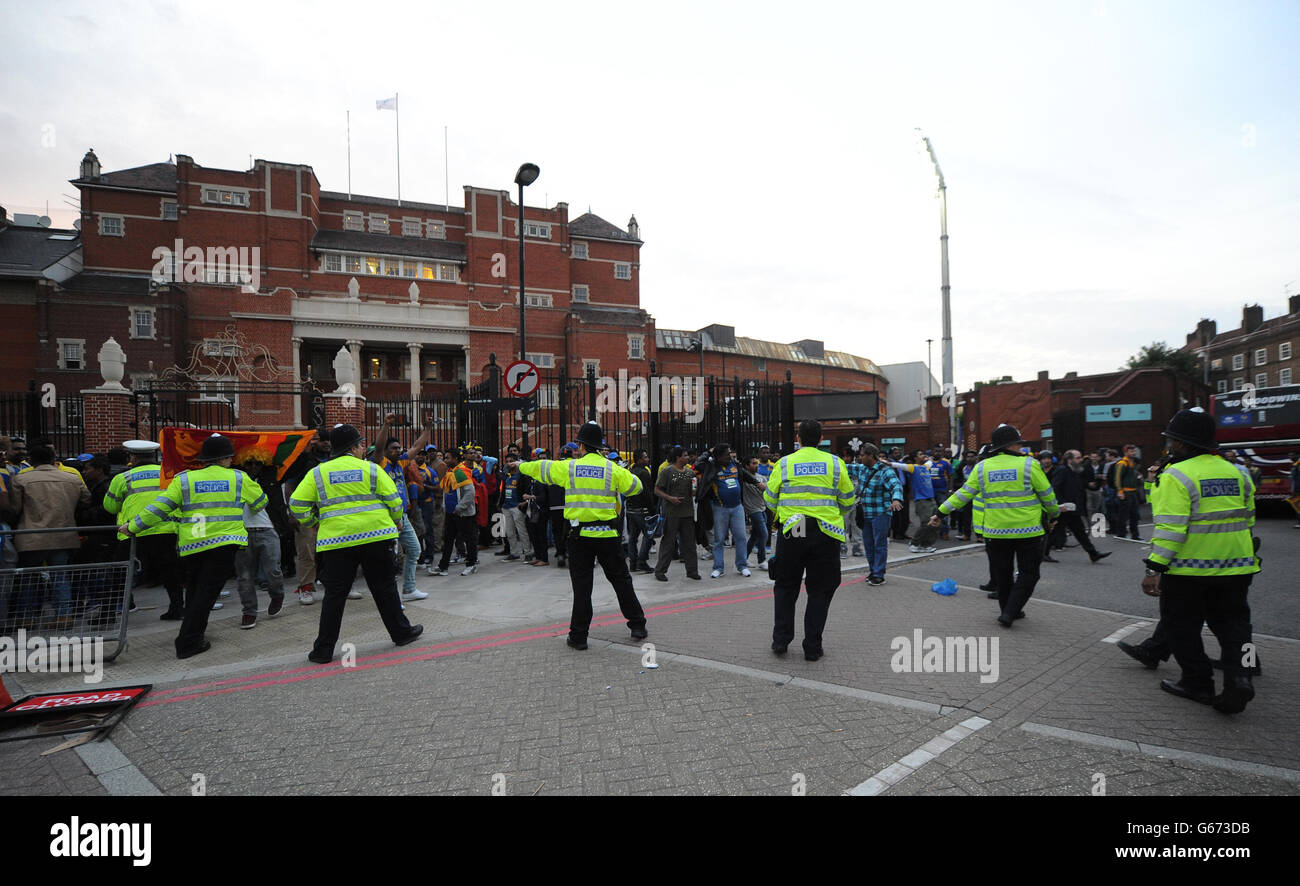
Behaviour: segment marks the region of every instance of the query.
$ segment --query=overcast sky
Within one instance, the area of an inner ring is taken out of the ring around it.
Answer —
[[[916,147],[915,126],[930,134],[948,183],[955,377],[959,386],[1003,375],[1109,372],[1153,339],[1179,345],[1201,315],[1235,329],[1244,303],[1259,302],[1268,318],[1286,311],[1285,284],[1300,293],[1300,2],[1282,2],[791,3],[113,3],[0,1],[0,201],[11,213],[46,211],[64,226],[76,216],[65,200],[83,152],[93,145],[107,172],[189,154],[201,165],[245,170],[250,157],[312,165],[325,190],[347,190],[345,112],[351,111],[353,193],[396,197],[393,112],[376,110],[374,101],[400,93],[403,197],[441,203],[445,194],[443,128],[449,126],[452,203],[465,185],[513,189],[514,170],[526,160],[542,167],[528,203],[568,201],[572,218],[589,209],[622,227],[635,212],[642,234],[641,300],[661,327],[694,329],[715,322],[733,324],[740,335],[783,341],[812,338],[883,363],[926,360],[926,338],[933,339],[934,375],[940,377],[939,207],[933,170]]]

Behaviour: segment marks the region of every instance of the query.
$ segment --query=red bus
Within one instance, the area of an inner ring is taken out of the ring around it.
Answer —
[[[1258,467],[1261,473],[1257,495],[1260,500],[1285,500],[1291,496],[1290,473],[1293,466],[1288,453],[1300,451],[1300,384],[1256,389],[1249,386],[1242,390],[1216,394],[1211,399],[1211,412],[1214,416],[1221,453],[1231,458],[1234,450],[1247,464]]]

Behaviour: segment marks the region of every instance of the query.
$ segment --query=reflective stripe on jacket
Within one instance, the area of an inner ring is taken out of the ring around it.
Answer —
[[[579,528],[581,536],[593,538],[617,538],[619,534],[614,522],[619,514],[619,494],[631,496],[641,492],[642,484],[635,474],[596,453],[589,453],[581,458],[564,460],[547,459],[521,463],[520,473],[533,479],[561,488],[564,492],[564,518]]]
[[[265,507],[268,500],[261,488],[241,471],[215,465],[198,470],[183,471],[174,478],[167,488],[144,507],[132,522],[132,529],[138,534],[150,527],[170,520],[178,525],[177,552],[182,557],[225,545],[247,546],[247,535],[243,520],[244,507],[257,512]]]
[[[119,525],[128,524],[162,492],[160,466],[156,464],[141,464],[113,477],[103,505],[105,511],[111,514],[120,514]],[[140,535],[177,534],[177,524],[169,519],[136,534]],[[122,541],[128,536],[120,531],[116,537]]]
[[[978,463],[974,471],[961,488],[953,493],[938,509],[939,514],[946,515],[979,497],[982,507],[982,513],[973,507],[973,523],[986,538],[1025,538],[1043,535],[1042,516],[1053,518],[1059,515],[1059,509],[1050,484],[1037,460],[1029,456],[1016,456],[1003,452]]]

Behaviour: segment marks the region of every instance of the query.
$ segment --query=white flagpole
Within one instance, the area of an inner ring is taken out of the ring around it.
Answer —
[[[445,203],[449,209],[449,176],[448,143],[448,136],[447,134],[448,128],[445,124],[444,129],[444,153],[445,175]]]
[[[351,171],[350,148],[350,110],[346,111],[347,117],[347,168],[348,190],[348,198],[350,201],[351,193]]]
[[[400,103],[398,94],[395,92],[394,101],[396,116],[396,138],[397,144],[396,148],[397,162],[397,205],[401,206],[400,185]]]

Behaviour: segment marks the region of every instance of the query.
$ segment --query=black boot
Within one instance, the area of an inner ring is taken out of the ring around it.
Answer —
[[[1154,669],[1158,667],[1161,661],[1158,657],[1151,655],[1140,646],[1134,646],[1123,641],[1115,643],[1119,649],[1131,657],[1144,665],[1147,669]]]
[[[1224,691],[1213,699],[1213,707],[1220,712],[1227,714],[1239,713],[1244,710],[1248,702],[1252,700],[1255,694],[1250,677],[1242,675],[1225,681]]]
[[[1162,680],[1160,684],[1161,689],[1177,696],[1204,704],[1212,704],[1215,700],[1212,688],[1201,690],[1189,688],[1180,680],[1176,681],[1170,680]],[[1241,706],[1244,708],[1244,701]]]

